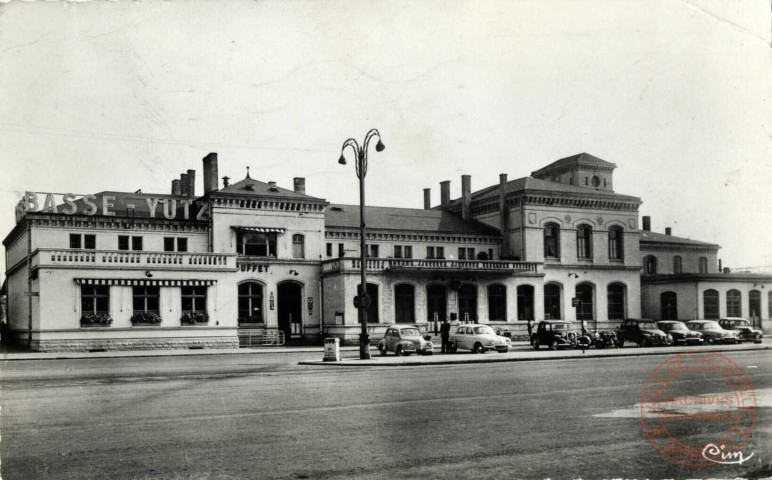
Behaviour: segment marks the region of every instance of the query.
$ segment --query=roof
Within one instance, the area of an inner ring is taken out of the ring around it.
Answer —
[[[645,230],[640,230],[640,243],[659,244],[688,245],[706,247],[711,247],[720,248],[719,245],[674,236]]]
[[[558,194],[577,195],[621,201],[642,203],[639,197],[617,194],[609,191],[601,190],[590,187],[584,187],[543,180],[531,177],[524,177],[507,182],[507,194],[521,192],[525,193],[532,192],[551,193]],[[477,191],[471,194],[472,201],[485,200],[499,197],[500,185],[496,184]],[[456,205],[461,203],[461,198],[457,198],[450,202],[451,206]]]
[[[547,172],[571,165],[594,166],[610,168],[616,168],[616,164],[603,160],[586,153],[582,153],[560,159],[532,173],[531,176],[537,176]]]
[[[115,197],[110,210],[116,217],[131,217],[150,218],[150,208],[148,200],[152,205],[156,199],[158,202],[155,207],[155,218],[165,219],[164,212],[165,204],[164,200],[176,200],[175,219],[180,220],[184,219],[183,212],[184,208],[182,200],[193,201],[197,198],[164,194],[136,193],[109,191],[103,191],[92,195],[98,199],[92,202],[96,207],[95,216],[103,216],[103,197],[110,196]],[[80,198],[74,201],[77,206],[78,214],[91,207],[84,203],[84,198]],[[190,220],[195,220],[199,209],[191,205],[188,216]],[[61,214],[66,205],[57,205],[57,209]],[[130,205],[134,206],[132,215],[128,212]]]
[[[368,228],[380,230],[397,230],[423,232],[486,235],[499,236],[500,230],[477,221],[465,221],[459,216],[448,211],[418,209],[365,206],[365,222]],[[325,210],[325,228],[360,228],[360,207],[356,205],[332,204]]]
[[[216,196],[221,194],[258,197],[262,198],[271,197],[288,200],[292,199],[296,200],[316,202],[327,202],[323,199],[308,195],[257,180],[253,179],[248,175],[244,179],[228,186],[213,192],[210,195]]]

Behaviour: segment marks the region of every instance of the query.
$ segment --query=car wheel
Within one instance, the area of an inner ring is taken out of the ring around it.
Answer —
[[[452,341],[448,347],[448,351],[451,353],[456,353],[457,351],[457,345],[454,343]]]
[[[381,346],[379,345],[378,349],[382,357],[387,355],[387,352],[384,346]]]
[[[558,350],[558,345],[556,340],[554,340],[550,343],[549,348],[551,350]]]
[[[624,344],[624,340],[620,339],[618,341],[617,339],[616,346],[618,348],[623,348]]]
[[[485,348],[480,343],[476,343],[474,347],[473,352],[477,354],[484,354],[485,352]]]
[[[708,345],[713,345],[714,343],[714,339],[712,337],[708,337],[705,341]]]
[[[399,346],[398,346],[396,350],[396,355],[399,356],[406,356],[405,351],[404,353],[403,347]]]
[[[533,341],[533,346],[534,350],[538,350],[540,347],[539,341],[538,340],[534,340],[536,341]]]
[[[498,351],[501,353],[506,353],[508,352],[508,348],[508,347],[501,350]]]
[[[650,347],[651,345],[651,341],[645,338],[643,339],[642,339],[639,345],[641,346],[639,347]]]

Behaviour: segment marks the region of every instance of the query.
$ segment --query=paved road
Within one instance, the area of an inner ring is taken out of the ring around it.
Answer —
[[[742,450],[755,456],[742,466],[720,466],[697,470],[672,463],[655,451],[644,435],[637,405],[644,382],[663,357],[647,357],[420,367],[349,368],[297,366],[302,357],[316,358],[318,354],[181,357],[80,360],[49,362],[10,362],[4,366],[0,395],[2,414],[0,425],[3,479],[65,478],[158,479],[193,478],[231,479],[236,478],[653,478],[759,477],[771,475],[772,431],[769,396],[772,391],[772,358],[766,351],[727,354],[751,375],[760,405],[753,441]],[[700,391],[722,391],[722,383],[706,379],[693,387]]]

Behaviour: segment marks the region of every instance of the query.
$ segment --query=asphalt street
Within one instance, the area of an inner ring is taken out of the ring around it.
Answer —
[[[772,358],[767,351],[723,353],[746,371],[753,383],[759,408],[752,438],[742,451],[753,458],[742,464],[695,468],[676,464],[655,450],[643,431],[639,404],[644,383],[664,357],[652,356],[481,364],[359,368],[297,365],[300,360],[318,359],[319,353],[92,359],[8,362],[3,365],[0,395],[0,445],[3,479],[69,478],[122,479],[149,478],[521,478],[759,478],[771,475],[772,445],[770,414],[772,386]],[[722,381],[706,378],[686,386],[699,393],[726,391]]]

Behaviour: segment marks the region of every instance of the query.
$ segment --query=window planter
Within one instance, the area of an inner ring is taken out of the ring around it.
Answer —
[[[161,324],[162,319],[157,313],[151,312],[136,312],[131,318],[131,323],[135,326],[145,325],[149,325],[156,326]]]
[[[209,321],[209,317],[207,313],[201,312],[191,312],[183,314],[180,320],[182,325],[186,325],[207,324]]]
[[[113,321],[109,314],[105,312],[101,312],[99,313],[91,313],[83,314],[80,319],[81,327],[109,327]]]

